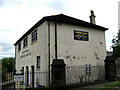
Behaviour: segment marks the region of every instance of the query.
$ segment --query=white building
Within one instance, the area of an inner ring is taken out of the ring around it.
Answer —
[[[50,66],[52,62],[56,55],[58,59],[64,59],[64,61],[66,65],[66,67],[76,66],[104,66],[104,62],[106,55],[106,50],[105,31],[108,29],[101,26],[95,24],[95,17],[93,11],[91,11],[91,14],[90,19],[91,17],[90,23],[71,17],[62,14],[44,17],[39,21],[29,30],[14,44],[15,46],[16,69],[19,73],[21,69],[22,69],[24,73],[27,72],[27,73],[31,72],[33,73],[39,71],[44,71],[48,72]],[[34,86],[32,84],[33,82],[36,87],[36,82],[39,81],[40,77],[38,79],[37,76],[33,75],[32,76],[28,75],[29,76],[25,76],[26,83],[27,81],[30,85]],[[42,80],[42,83],[46,86],[49,84],[46,84],[48,79],[44,80]],[[47,73],[44,77],[49,77]],[[71,82],[65,81],[69,84]],[[55,39],[57,42],[55,45]],[[30,79],[34,77],[34,82],[33,79]],[[40,79],[44,79],[43,77]],[[57,50],[57,55],[56,53]]]

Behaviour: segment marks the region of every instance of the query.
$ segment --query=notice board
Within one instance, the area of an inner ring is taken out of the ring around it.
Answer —
[[[89,34],[88,36],[89,33],[84,31],[74,30],[74,40],[87,41],[89,41]]]

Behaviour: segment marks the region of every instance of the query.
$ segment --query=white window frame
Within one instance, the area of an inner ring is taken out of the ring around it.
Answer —
[[[23,41],[23,46],[24,48],[28,46],[28,37],[26,37]]]
[[[38,29],[36,29],[36,30],[32,32],[31,36],[31,40],[33,44],[34,43],[37,42],[38,36]]]
[[[18,45],[18,51],[22,50],[21,49],[21,42],[19,42]]]

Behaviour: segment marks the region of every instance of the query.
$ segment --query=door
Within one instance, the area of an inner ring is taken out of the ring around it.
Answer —
[[[27,88],[29,84],[29,69],[27,65],[26,67],[26,84]]]
[[[32,74],[31,72],[32,76],[32,87],[34,87],[34,66],[31,66]]]

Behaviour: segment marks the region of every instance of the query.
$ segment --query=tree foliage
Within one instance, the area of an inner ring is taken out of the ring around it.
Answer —
[[[113,52],[113,56],[115,56],[120,57],[120,32],[118,32],[116,38],[115,36],[112,40],[113,45],[112,43]]]
[[[7,72],[13,72],[14,70],[15,65],[14,62],[15,58],[11,58],[13,57],[9,58],[3,58],[2,61],[2,73]]]

